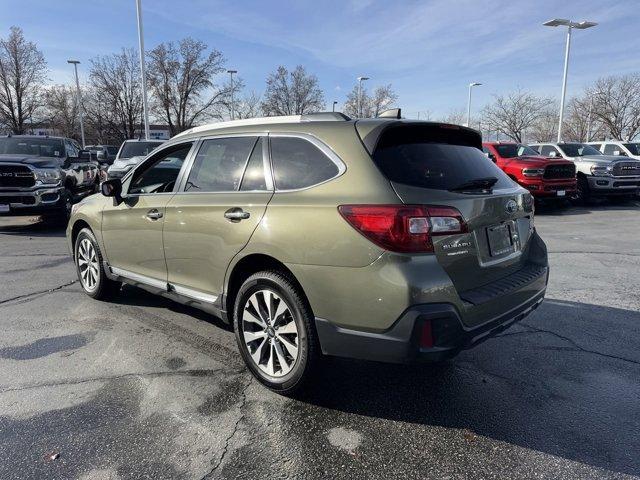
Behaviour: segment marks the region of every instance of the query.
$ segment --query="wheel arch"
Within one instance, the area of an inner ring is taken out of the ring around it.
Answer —
[[[226,321],[232,324],[232,317],[236,296],[243,282],[250,276],[260,271],[271,270],[279,271],[288,277],[300,291],[301,295],[311,309],[303,287],[300,282],[289,268],[284,263],[269,255],[257,253],[252,253],[242,258],[235,263],[228,274],[223,296],[222,307],[226,313]]]
[[[83,219],[79,219],[74,222],[71,231],[71,245],[72,255],[75,259],[75,245],[77,237],[82,229],[87,228],[96,236],[88,222]]]

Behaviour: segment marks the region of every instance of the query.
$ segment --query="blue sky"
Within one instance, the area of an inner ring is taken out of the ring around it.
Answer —
[[[564,54],[565,29],[542,27],[542,22],[555,17],[597,21],[599,26],[585,31],[576,31],[573,37],[568,93],[576,92],[599,76],[640,71],[640,35],[638,29],[638,0],[599,1],[591,0],[481,1],[461,0],[403,1],[345,0],[288,1],[143,0],[146,49],[161,42],[193,36],[224,52],[229,68],[237,69],[250,90],[263,91],[266,76],[280,64],[290,67],[301,64],[318,77],[328,104],[335,100],[341,103],[359,75],[370,76],[369,87],[392,83],[407,116],[415,117],[417,111],[430,111],[435,118],[452,110],[465,108],[468,82],[477,81],[485,84],[474,90],[474,106],[479,108],[490,100],[492,94],[505,93],[518,87],[546,95],[559,96]],[[81,75],[85,76],[90,57],[116,51],[125,46],[138,46],[134,0],[47,0],[0,1],[0,32],[3,37],[12,24],[22,27],[27,37],[37,43],[47,58],[52,83],[68,83],[73,79],[66,59],[72,57],[81,60]]]

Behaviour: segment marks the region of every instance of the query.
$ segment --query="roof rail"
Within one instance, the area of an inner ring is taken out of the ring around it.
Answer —
[[[347,121],[351,119],[344,114],[339,112],[318,112],[299,115],[279,116],[261,117],[212,123],[192,128],[181,133],[173,137],[174,138],[196,133],[219,129],[243,126],[284,123],[297,123],[315,121]]]
[[[301,122],[316,121],[348,121],[352,119],[343,113],[339,112],[314,112],[314,113],[301,114]]]

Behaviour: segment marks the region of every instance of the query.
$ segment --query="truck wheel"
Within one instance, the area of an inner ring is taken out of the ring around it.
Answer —
[[[81,230],[76,239],[74,247],[74,257],[79,281],[85,293],[91,297],[100,300],[105,300],[113,297],[120,289],[121,283],[109,279],[106,275],[103,264],[103,258],[99,247],[94,235],[90,229],[85,228]]]
[[[233,315],[236,339],[242,357],[254,377],[271,390],[284,395],[290,395],[299,390],[309,379],[320,356],[313,315],[309,305],[299,287],[287,276],[277,271],[263,271],[250,276],[241,286],[236,298]]]
[[[591,194],[589,186],[588,181],[585,176],[579,176],[577,179],[577,195],[578,201],[584,205],[586,205],[590,202],[591,198]]]

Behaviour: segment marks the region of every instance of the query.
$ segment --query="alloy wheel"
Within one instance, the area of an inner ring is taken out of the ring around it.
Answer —
[[[88,291],[93,291],[97,288],[99,279],[99,265],[97,253],[91,241],[84,237],[79,243],[77,255],[77,262],[81,281],[84,288]]]
[[[247,349],[254,364],[265,374],[271,377],[282,377],[288,374],[293,368],[298,360],[299,352],[299,332],[290,308],[282,297],[270,289],[263,289],[253,293],[246,301],[241,313],[242,336]]]

